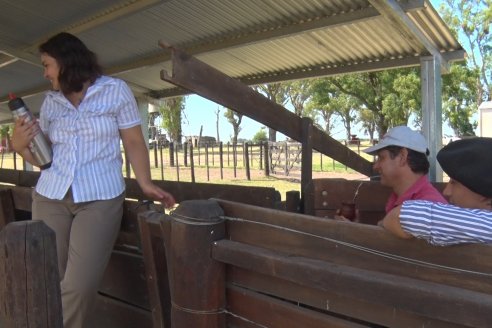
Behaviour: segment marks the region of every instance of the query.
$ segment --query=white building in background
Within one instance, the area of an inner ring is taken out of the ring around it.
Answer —
[[[492,137],[492,101],[486,101],[481,104],[478,109],[479,109],[478,132],[479,136],[484,137]]]

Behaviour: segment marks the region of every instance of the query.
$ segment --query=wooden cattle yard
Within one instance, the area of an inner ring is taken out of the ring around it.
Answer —
[[[274,189],[212,185],[199,191],[188,184],[162,182],[178,199],[180,206],[169,214],[162,213],[143,200],[134,180],[127,179],[128,199],[125,204],[124,218],[118,239],[100,289],[91,327],[215,327],[488,327],[492,319],[492,254],[490,245],[468,245],[449,247],[435,247],[418,240],[408,241],[396,239],[377,226],[336,221],[325,218],[343,199],[352,198],[358,187],[357,203],[363,216],[383,211],[385,190],[376,182],[361,182],[335,179],[314,180],[306,194],[312,206],[305,209],[321,217],[278,210],[278,194]],[[12,184],[3,186],[0,195],[0,215],[3,228],[0,234],[0,298],[2,302],[0,317],[2,327],[61,327],[59,288],[54,251],[53,233],[40,222],[29,220],[31,187],[35,184],[38,173],[9,170],[0,170],[1,179]]]

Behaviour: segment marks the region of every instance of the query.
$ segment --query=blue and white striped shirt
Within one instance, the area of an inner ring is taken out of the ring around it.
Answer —
[[[85,96],[77,109],[59,92],[48,92],[40,111],[40,127],[52,142],[53,154],[53,161],[50,168],[42,171],[35,190],[40,194],[51,199],[62,199],[71,186],[74,203],[98,200],[111,199],[118,196],[124,191],[125,185],[122,173],[122,161],[119,130],[142,124],[135,99],[127,84],[121,80],[106,76],[102,76],[89,87]]]
[[[463,208],[449,204],[444,204],[418,200],[411,200],[403,203],[400,213],[400,222],[402,229],[417,238],[426,239],[430,244],[443,246],[464,243],[492,243],[492,211],[476,209]]]

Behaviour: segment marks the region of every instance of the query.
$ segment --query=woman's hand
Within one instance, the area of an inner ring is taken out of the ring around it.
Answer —
[[[39,130],[38,124],[36,121],[26,122],[26,117],[16,119],[12,136],[11,142],[13,150],[18,153],[22,153],[26,149],[29,147],[29,144]]]
[[[159,187],[152,183],[150,183],[144,186],[141,186],[142,190],[145,194],[147,196],[151,199],[154,200],[161,202],[166,208],[170,208],[174,206],[175,204],[175,200],[173,196],[169,193],[163,190]]]

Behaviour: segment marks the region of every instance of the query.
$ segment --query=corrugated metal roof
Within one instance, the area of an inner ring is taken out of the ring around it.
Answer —
[[[127,81],[137,95],[160,97],[176,93],[174,86],[160,80],[160,69],[170,70],[169,53],[158,46],[158,40],[163,40],[186,51],[230,76],[241,79],[250,84],[360,71],[418,65],[420,56],[429,54],[429,46],[408,38],[404,31],[394,27],[390,18],[376,10],[379,0],[204,0],[170,1],[148,0],[118,1],[102,0],[57,1],[55,6],[34,0],[0,1],[0,61],[0,122],[4,113],[9,114],[6,108],[6,95],[12,91],[26,97],[38,94],[49,86],[43,79],[36,46],[53,34],[65,30],[76,34],[99,56],[101,63],[108,72]],[[461,60],[465,52],[427,0],[391,1],[399,6],[424,35],[431,47],[443,55],[444,59]],[[8,62],[13,57],[21,59]]]

